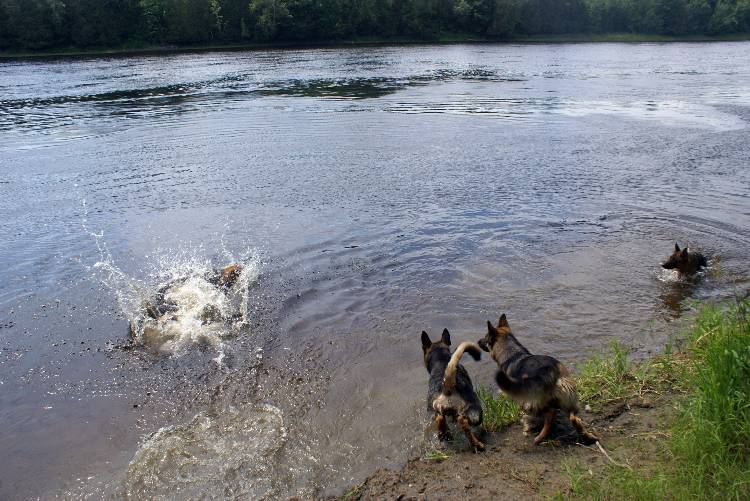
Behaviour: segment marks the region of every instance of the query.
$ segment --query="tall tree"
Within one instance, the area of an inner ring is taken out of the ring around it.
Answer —
[[[739,24],[736,16],[737,12],[737,6],[734,0],[718,0],[711,18],[708,25],[708,32],[712,34],[731,33],[738,31],[740,25]]]

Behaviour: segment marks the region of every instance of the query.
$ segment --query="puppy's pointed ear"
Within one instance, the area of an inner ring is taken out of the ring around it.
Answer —
[[[509,323],[508,322],[505,314],[502,314],[500,318],[499,317],[498,327],[509,327]]]
[[[431,347],[432,343],[430,339],[428,334],[424,331],[422,331],[421,338],[423,350],[425,350],[425,351]]]
[[[485,338],[488,342],[489,340],[489,345],[492,346],[497,338],[498,337],[498,333],[497,329],[493,326],[492,322],[488,320],[487,323],[488,333],[486,338]]]
[[[678,244],[679,243],[675,243],[675,252],[680,252],[681,250]]]
[[[441,340],[443,343],[449,346],[451,345],[450,334],[446,327],[442,333]]]
[[[686,247],[682,250],[681,255],[683,258],[687,258],[688,256],[688,248]]]

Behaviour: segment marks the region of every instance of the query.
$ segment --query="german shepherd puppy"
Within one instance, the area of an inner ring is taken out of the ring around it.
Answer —
[[[497,328],[491,322],[487,323],[488,330],[487,335],[477,343],[483,350],[489,352],[498,365],[499,369],[496,374],[496,381],[501,390],[524,408],[524,434],[530,432],[533,418],[543,416],[544,423],[541,432],[534,438],[534,444],[538,444],[548,436],[558,409],[565,412],[572,424],[586,440],[593,442],[598,440],[595,436],[585,431],[583,423],[577,416],[579,412],[579,402],[574,382],[567,377],[568,373],[564,365],[553,357],[531,354],[515,337],[512,333],[505,314],[500,317]]]
[[[182,278],[171,281],[160,288],[157,292],[153,301],[148,301],[143,305],[147,316],[156,320],[162,320],[172,315],[177,309],[177,305],[166,300],[166,296],[172,288],[185,282],[186,278]],[[238,280],[243,270],[242,264],[232,264],[214,272],[205,279],[213,285],[223,291],[228,291]],[[212,319],[216,312],[207,312],[208,320]]]
[[[695,273],[702,268],[707,266],[707,260],[702,254],[695,252],[689,252],[688,247],[686,247],[681,250],[677,242],[675,245],[674,251],[662,265],[663,269],[676,269],[681,276],[690,275]]]
[[[447,422],[448,417],[454,418],[459,424],[475,452],[484,450],[485,446],[474,434],[471,427],[481,425],[483,418],[482,407],[473,387],[469,374],[459,362],[464,352],[468,352],[476,361],[481,359],[481,350],[477,344],[468,342],[461,343],[454,353],[450,353],[450,335],[448,330],[444,328],[440,341],[433,343],[427,333],[423,330],[421,337],[425,365],[430,375],[427,401],[428,411],[434,412],[434,418],[440,440],[450,438]]]

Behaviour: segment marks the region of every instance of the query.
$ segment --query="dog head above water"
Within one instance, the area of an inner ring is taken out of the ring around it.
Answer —
[[[222,269],[220,274],[218,278],[218,285],[224,288],[229,289],[235,284],[237,280],[240,276],[243,270],[242,265],[236,264],[232,264]]]
[[[674,251],[665,262],[661,265],[663,269],[671,270],[675,269],[681,274],[689,274],[694,273],[708,264],[704,256],[698,253],[689,251],[687,246],[681,250],[679,246],[676,242]]]
[[[676,242],[675,246],[674,251],[662,265],[662,268],[671,270],[672,269],[679,269],[680,265],[681,265],[687,261],[689,256],[688,252],[688,248],[680,249],[679,245]]]
[[[450,353],[450,344],[451,346],[450,334],[448,330],[444,328],[440,340],[433,343],[428,334],[424,331],[422,331],[421,338],[425,364],[427,366],[431,354],[437,350],[443,350],[449,357]]]
[[[499,319],[497,327],[493,326],[489,320],[487,323],[488,331],[484,338],[478,341],[478,345],[486,352],[491,352],[494,345],[497,341],[502,339],[512,333],[505,314],[502,314]]]

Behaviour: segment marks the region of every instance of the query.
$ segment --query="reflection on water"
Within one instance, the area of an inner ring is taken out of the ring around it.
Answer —
[[[724,70],[744,49],[742,45],[701,46],[701,59],[696,61],[689,47],[608,44],[573,46],[524,46],[524,57],[518,57],[518,46],[483,46],[425,47],[417,49],[371,48],[353,49],[344,61],[336,50],[276,51],[112,59],[101,64],[86,60],[37,63],[12,62],[0,65],[0,87],[8,89],[0,99],[0,131],[7,132],[12,145],[41,146],[52,137],[56,140],[80,139],[94,132],[88,128],[94,119],[100,129],[106,122],[111,133],[125,126],[114,121],[122,118],[151,119],[158,115],[245,108],[264,96],[322,98],[360,100],[393,97],[346,110],[476,114],[514,120],[526,117],[543,120],[538,114],[618,114],[628,118],[657,120],[689,126],[722,130],[744,128],[744,121],[715,109],[716,100],[705,101],[705,90],[722,95],[722,101],[750,104],[750,94],[745,86],[736,87],[745,74]],[[307,111],[325,111],[330,105],[308,102]],[[59,80],[61,66],[69,67],[69,79]],[[673,63],[666,67],[662,58],[654,54],[666,52]],[[625,62],[617,54],[627,46],[629,61]],[[23,75],[28,85],[14,86],[16,77]],[[418,87],[405,100],[397,94]],[[290,66],[295,68],[294,74],[282,75]],[[447,84],[443,91],[434,84]]]
[[[269,85],[259,92],[263,95],[274,96],[323,97],[349,99],[357,99],[376,98],[392,94],[415,83],[407,80],[402,81],[382,78],[372,78],[358,79],[319,79],[306,81],[296,80],[275,85]]]
[[[641,357],[662,349],[693,300],[726,298],[747,290],[750,229],[748,150],[750,106],[748,43],[686,44],[465,45],[259,51],[0,63],[1,240],[0,301],[0,439],[6,452],[0,474],[0,498],[23,497],[160,497],[180,489],[189,497],[258,497],[323,496],[362,480],[378,466],[398,466],[425,448],[423,399],[426,380],[419,349],[418,332],[450,329],[456,341],[476,340],[486,320],[507,312],[527,347],[573,363],[618,338]],[[161,285],[177,278],[189,286],[176,292],[194,319],[225,300],[204,279],[212,268],[243,261],[253,282],[227,311],[241,310],[244,322],[239,332],[221,322],[209,339],[233,361],[216,364],[218,351],[194,349],[205,333],[186,337],[174,357],[127,345],[129,322]],[[674,282],[659,274],[659,264],[676,240],[697,244],[721,266],[695,282]],[[492,363],[471,366],[475,381],[494,385]]]
[[[675,270],[659,270],[658,278],[663,283],[662,292],[658,295],[663,306],[663,310],[667,317],[673,319],[679,318],[690,307],[686,303],[689,298],[691,298],[696,290],[706,278],[708,271],[699,273],[691,277],[682,277]]]

